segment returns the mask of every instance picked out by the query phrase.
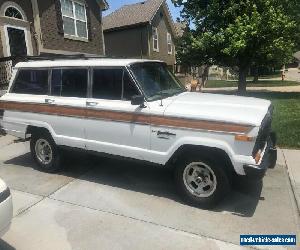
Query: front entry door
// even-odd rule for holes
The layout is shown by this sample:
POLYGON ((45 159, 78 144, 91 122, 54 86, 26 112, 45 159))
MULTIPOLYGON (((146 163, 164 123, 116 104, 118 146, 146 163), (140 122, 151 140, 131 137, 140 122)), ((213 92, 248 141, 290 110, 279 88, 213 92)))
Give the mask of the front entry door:
POLYGON ((131 80, 127 72, 120 68, 97 68, 93 70, 93 86, 91 96, 87 101, 87 118, 84 123, 87 140, 87 149, 90 150, 144 160, 145 152, 148 152, 150 147, 150 121, 146 121, 149 119, 149 108, 131 105, 130 99, 134 95, 140 94, 134 83, 131 80))
POLYGON ((22 56, 27 55, 28 51, 27 49, 26 38, 25 30, 23 29, 11 27, 7 27, 7 32, 9 43, 9 48, 10 56, 22 56))

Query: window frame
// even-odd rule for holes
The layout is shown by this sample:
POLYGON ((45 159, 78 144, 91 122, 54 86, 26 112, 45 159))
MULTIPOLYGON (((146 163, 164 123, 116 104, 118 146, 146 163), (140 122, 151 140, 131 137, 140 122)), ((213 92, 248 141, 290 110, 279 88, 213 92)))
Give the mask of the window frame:
POLYGON ((152 31, 153 47, 153 51, 158 52, 159 52, 159 39, 158 28, 156 27, 152 27, 152 31), (155 48, 155 42, 157 42, 157 48, 155 48), (155 35, 153 34, 154 32, 155 34, 155 35))
POLYGON ((171 33, 167 32, 167 46, 168 54, 171 55, 173 54, 173 44, 172 37, 171 33), (169 45, 171 49, 170 51, 169 49, 169 45))
POLYGON ((4 11, 4 17, 9 18, 17 19, 18 20, 22 20, 24 21, 25 19, 23 14, 21 10, 20 12, 20 9, 15 6, 11 5, 10 5, 6 7, 4 11), (21 16, 21 18, 11 17, 6 15, 6 13, 9 8, 12 8, 18 11, 18 12, 21 16))
POLYGON ((27 68, 26 67, 22 68, 17 68, 17 71, 15 75, 11 85, 9 89, 8 93, 13 94, 31 95, 38 96, 49 96, 50 94, 51 88, 50 83, 51 85, 51 78, 52 74, 51 73, 51 69, 47 67, 43 67, 39 68, 31 67, 27 68), (17 93, 13 92, 14 86, 15 88, 16 81, 19 75, 21 70, 30 70, 35 71, 42 70, 46 70, 48 71, 47 84, 47 93, 42 95, 36 94, 35 94, 17 93))
POLYGON ((61 12, 63 25, 64 33, 65 36, 68 36, 81 39, 88 39, 89 35, 88 23, 87 10, 86 5, 83 3, 79 1, 73 0, 69 0, 72 4, 73 16, 65 15, 63 12, 63 6, 62 1, 64 0, 60 0, 61 6, 61 12), (75 35, 66 33, 65 28, 64 20, 63 19, 64 17, 72 19, 74 24, 75 31, 75 35), (85 21, 76 17, 76 12, 75 3, 84 7, 85 19, 85 21), (77 22, 77 21, 84 22, 85 24, 86 33, 86 37, 80 36, 78 35, 77 22))
POLYGON ((131 73, 126 66, 94 66, 96 67, 91 67, 90 72, 90 89, 89 93, 88 98, 93 99, 111 101, 121 101, 130 102, 130 100, 124 100, 124 74, 126 71, 130 79, 136 88, 140 95, 143 95, 143 93, 141 90, 139 85, 137 85, 137 84, 131 73), (108 70, 115 69, 121 69, 122 71, 122 87, 120 99, 116 100, 111 99, 97 98, 93 97, 93 93, 94 77, 94 70, 98 70, 101 69, 103 70, 108 69, 108 70))
MULTIPOLYGON (((49 78, 48 82, 49 86, 49 91, 48 95, 53 97, 60 98, 76 98, 85 99, 89 98, 89 96, 90 90, 89 92, 90 84, 90 78, 91 80, 90 71, 90 67, 82 67, 78 66, 74 67, 67 66, 63 67, 51 67, 49 70, 49 78), (87 71, 87 88, 86 92, 85 97, 78 97, 74 96, 74 97, 69 96, 65 96, 59 95, 61 96, 52 95, 52 74, 53 70, 69 70, 72 69, 86 69, 87 71)), ((61 95, 61 92, 60 93, 61 95)))

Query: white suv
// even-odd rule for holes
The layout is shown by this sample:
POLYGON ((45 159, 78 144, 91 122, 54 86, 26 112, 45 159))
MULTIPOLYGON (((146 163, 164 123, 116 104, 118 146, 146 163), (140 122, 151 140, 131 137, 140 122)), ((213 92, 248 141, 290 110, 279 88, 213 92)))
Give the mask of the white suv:
POLYGON ((174 168, 175 178, 179 192, 186 201, 198 206, 211 207, 227 193, 233 176, 263 177, 267 168, 275 166, 276 160, 275 137, 271 130, 272 107, 270 102, 265 100, 225 95, 208 94, 187 92, 163 62, 157 61, 129 59, 108 59, 102 58, 84 59, 69 59, 29 61, 17 64, 15 68, 8 92, 0 98, 0 108, 1 124, 6 133, 25 139, 30 138, 32 155, 42 170, 52 172, 59 169, 62 155, 60 149, 64 147, 81 149, 129 158, 174 168))
POLYGON ((7 186, 4 181, 0 179, 0 238, 7 232, 10 226, 13 215, 13 210, 12 199, 11 195, 10 190, 7 186))

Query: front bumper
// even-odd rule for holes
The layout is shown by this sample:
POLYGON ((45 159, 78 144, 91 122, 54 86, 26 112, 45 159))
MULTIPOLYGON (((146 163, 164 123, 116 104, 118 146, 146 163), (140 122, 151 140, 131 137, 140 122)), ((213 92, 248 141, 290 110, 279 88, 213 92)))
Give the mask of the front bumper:
POLYGON ((276 165, 277 158, 276 139, 276 134, 272 132, 269 137, 267 143, 266 147, 265 152, 261 161, 260 165, 244 165, 244 170, 247 177, 251 179, 255 179, 258 180, 263 178, 268 168, 274 168, 276 165))

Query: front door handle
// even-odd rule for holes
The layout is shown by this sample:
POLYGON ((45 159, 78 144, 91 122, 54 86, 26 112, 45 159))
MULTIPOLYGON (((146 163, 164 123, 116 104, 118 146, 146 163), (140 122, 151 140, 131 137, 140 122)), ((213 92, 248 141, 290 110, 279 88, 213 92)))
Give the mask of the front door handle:
POLYGON ((53 104, 55 101, 56 100, 50 99, 45 99, 45 103, 49 104, 53 104))
POLYGON ((161 139, 170 139, 176 137, 176 134, 168 132, 169 131, 157 131, 157 137, 161 139))
POLYGON ((86 102, 86 105, 89 106, 97 106, 98 104, 98 102, 86 102))
POLYGON ((176 134, 168 132, 169 131, 157 131, 157 135, 160 136, 164 136, 162 135, 169 136, 176 136, 176 134))

